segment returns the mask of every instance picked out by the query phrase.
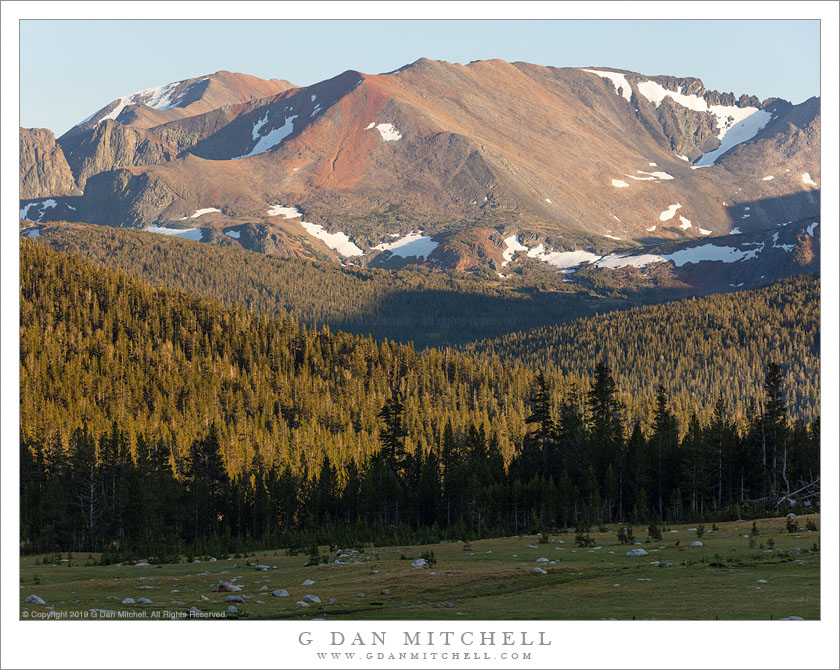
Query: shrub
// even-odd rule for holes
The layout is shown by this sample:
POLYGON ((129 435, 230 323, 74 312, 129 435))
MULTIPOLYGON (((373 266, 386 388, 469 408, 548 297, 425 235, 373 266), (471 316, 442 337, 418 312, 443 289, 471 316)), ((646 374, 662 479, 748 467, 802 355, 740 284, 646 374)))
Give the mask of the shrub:
POLYGON ((648 535, 650 539, 655 540, 662 540, 662 530, 654 523, 650 523, 648 529, 648 535))
POLYGON ((702 537, 705 531, 705 527, 703 524, 699 524, 697 528, 696 533, 697 537, 700 538, 702 537))
POLYGON ((794 517, 788 517, 786 521, 786 529, 788 533, 795 533, 799 531, 799 527, 798 523, 794 517))
POLYGON ((435 556, 434 551, 426 551, 421 554, 421 558, 425 559, 429 565, 433 565, 437 562, 435 556))
POLYGON ((809 519, 806 522, 806 530, 809 531, 817 531, 818 529, 817 525, 816 524, 813 520, 809 519))
MULTIPOLYGON (((321 557, 317 545, 313 545, 313 546, 310 550, 308 559, 305 565, 307 567, 318 566, 321 562, 321 557)), ((250 562, 246 562, 246 566, 247 564, 250 562)))
POLYGON ((755 521, 753 521, 750 535, 754 537, 759 535, 759 531, 757 525, 755 521))
POLYGON ((548 544, 550 540, 549 541, 549 536, 545 534, 540 534, 538 538, 538 544, 548 544))
POLYGON ((604 533, 608 533, 610 530, 608 526, 602 524, 600 525, 599 526, 599 532, 604 533))
POLYGON ((581 532, 578 532, 575 537, 574 541, 577 546, 582 547, 587 547, 595 545, 595 540, 588 535, 581 532))
POLYGON ((769 538, 771 539, 768 539, 767 544, 768 548, 773 549, 775 545, 775 542, 773 538, 769 538))
POLYGON ((631 527, 621 527, 617 534, 617 539, 620 544, 629 545, 635 543, 635 538, 631 527))

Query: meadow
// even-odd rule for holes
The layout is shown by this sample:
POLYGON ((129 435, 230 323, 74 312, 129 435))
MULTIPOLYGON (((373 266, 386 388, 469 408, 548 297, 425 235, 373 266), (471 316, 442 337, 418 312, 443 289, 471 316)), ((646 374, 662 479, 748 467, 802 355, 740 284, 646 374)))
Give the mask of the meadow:
POLYGON ((756 520, 756 535, 751 521, 664 526, 661 540, 649 539, 647 526, 632 526, 637 545, 618 544, 616 524, 603 533, 594 527, 589 534, 595 546, 576 546, 574 532, 522 536, 418 546, 318 548, 331 562, 307 567, 308 553, 277 549, 243 555, 183 558, 180 563, 100 565, 99 554, 21 556, 20 563, 21 619, 140 620, 222 618, 230 619, 421 620, 564 620, 768 620, 794 616, 813 621, 820 618, 820 531, 804 529, 809 521, 819 529, 819 514, 796 516, 797 532, 788 532, 786 517, 756 520), (238 592, 216 592, 221 580, 242 587, 238 592), (24 603, 31 594, 42 598, 46 604, 24 603), (626 556, 632 549, 644 549, 648 555, 626 556), (242 602, 228 602, 230 596, 241 597, 242 602), (421 567, 411 565, 422 559, 427 563, 421 567), (283 589, 289 596, 274 596, 283 589), (136 603, 122 604, 127 597, 136 603), (146 597, 151 603, 135 602, 146 597))

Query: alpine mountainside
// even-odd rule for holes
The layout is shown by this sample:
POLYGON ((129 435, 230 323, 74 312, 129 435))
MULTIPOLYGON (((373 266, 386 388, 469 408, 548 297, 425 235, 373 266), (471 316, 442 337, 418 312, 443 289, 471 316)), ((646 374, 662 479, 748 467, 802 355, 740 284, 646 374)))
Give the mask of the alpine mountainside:
POLYGON ((819 217, 820 103, 817 97, 800 104, 708 90, 700 80, 689 77, 653 76, 606 68, 557 68, 496 60, 457 64, 423 59, 388 74, 370 75, 351 70, 312 86, 285 88, 286 82, 250 80, 233 94, 209 95, 216 81, 245 76, 221 73, 126 96, 97 112, 58 140, 84 196, 54 198, 53 208, 25 200, 32 221, 69 220, 188 234, 205 241, 229 239, 246 248, 284 255, 331 258, 346 263, 392 266, 411 262, 466 271, 484 267, 505 276, 528 259, 567 271, 585 268, 607 257, 609 267, 642 267, 672 260, 650 250, 697 249, 690 264, 721 263, 720 236, 776 233, 783 225, 819 217))

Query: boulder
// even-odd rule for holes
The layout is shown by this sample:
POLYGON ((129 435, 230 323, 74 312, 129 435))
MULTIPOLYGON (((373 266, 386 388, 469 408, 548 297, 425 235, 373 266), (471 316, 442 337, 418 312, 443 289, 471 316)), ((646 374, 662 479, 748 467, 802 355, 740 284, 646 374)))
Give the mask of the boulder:
POLYGON ((761 584, 766 584, 768 583, 767 580, 762 579, 758 579, 756 583, 761 584))
POLYGON ((536 562, 545 563, 549 562, 549 559, 544 557, 539 557, 541 558, 536 559, 536 562))
POLYGON ((259 570, 263 571, 271 569, 270 568, 270 566, 264 564, 260 564, 255 566, 256 569, 259 570))
POLYGON ((544 569, 537 567, 533 568, 533 573, 544 575, 549 574, 544 569))
POLYGON ((630 550, 626 552, 625 556, 643 556, 648 555, 648 552, 643 549, 639 548, 635 548, 630 550))
POLYGON ((224 581, 220 581, 216 592, 234 592, 241 591, 242 587, 229 582, 224 581))
POLYGON ((208 601, 211 600, 207 597, 203 595, 200 595, 199 600, 202 601, 208 601))
POLYGON ((226 608, 226 613, 230 615, 236 615, 240 612, 239 611, 234 605, 231 605, 226 608))
POLYGON ((135 604, 136 601, 132 598, 128 597, 123 599, 121 602, 123 604, 135 604))
POLYGON ((319 597, 314 595, 308 595, 308 594, 303 596, 301 600, 308 603, 320 603, 321 601, 319 597))
POLYGON ((147 562, 139 562, 135 564, 135 565, 139 567, 147 567, 151 565, 147 562))
POLYGON ((201 612, 203 611, 196 607, 192 607, 188 610, 190 614, 196 614, 203 613, 201 612))
POLYGON ((700 547, 704 546, 702 542, 698 540, 699 541, 695 541, 691 542, 690 546, 693 547, 700 547))
POLYGON ((137 603, 147 604, 151 604, 153 602, 148 598, 143 597, 137 599, 137 603))
POLYGON ((309 603, 303 601, 299 601, 295 604, 299 607, 309 607, 309 603))
POLYGON ((805 620, 801 617, 797 616, 791 616, 787 617, 783 617, 778 620, 782 621, 801 621, 805 620))
POLYGON ((359 592, 361 593, 356 593, 355 596, 360 598, 364 598, 365 597, 365 593, 359 592))
POLYGON ((262 591, 268 590, 268 586, 264 585, 262 586, 261 586, 259 590, 262 591))
POLYGON ((276 590, 272 592, 272 595, 276 597, 289 597, 289 594, 287 590, 281 589, 280 590, 276 590))
POLYGON ((34 604, 45 605, 46 601, 40 597, 35 595, 30 595, 23 601, 26 603, 30 603, 34 604))
POLYGON ((229 602, 244 603, 244 598, 241 596, 235 595, 231 595, 226 597, 225 602, 229 602))
POLYGON ((138 590, 149 590, 153 588, 152 586, 144 586, 146 585, 138 587, 138 590))
POLYGON ((416 560, 411 563, 411 566, 415 568, 420 568, 424 567, 428 565, 428 561, 425 559, 421 558, 416 560))
POLYGON ((315 583, 315 581, 308 579, 307 579, 303 581, 301 585, 304 586, 314 585, 315 583))
POLYGON ((390 590, 386 589, 382 589, 380 593, 382 594, 380 595, 384 595, 386 596, 391 595, 391 594, 390 590))

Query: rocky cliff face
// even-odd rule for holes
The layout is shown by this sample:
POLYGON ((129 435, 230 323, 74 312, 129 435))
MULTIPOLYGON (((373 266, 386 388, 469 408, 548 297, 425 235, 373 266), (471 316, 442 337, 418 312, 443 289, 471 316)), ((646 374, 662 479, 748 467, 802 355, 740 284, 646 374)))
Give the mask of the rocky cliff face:
POLYGON ((153 132, 133 128, 111 120, 105 120, 90 130, 63 137, 60 142, 80 189, 84 190, 88 180, 92 175, 122 167, 159 164, 173 160, 178 154, 177 147, 166 143, 153 132))
POLYGON ((19 132, 20 151, 19 182, 21 199, 39 198, 53 195, 62 196, 74 194, 76 184, 62 149, 56 142, 53 133, 47 129, 27 129, 21 128, 19 132))

